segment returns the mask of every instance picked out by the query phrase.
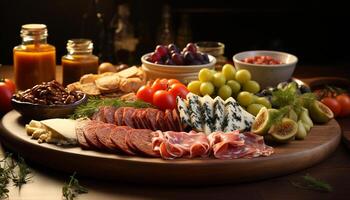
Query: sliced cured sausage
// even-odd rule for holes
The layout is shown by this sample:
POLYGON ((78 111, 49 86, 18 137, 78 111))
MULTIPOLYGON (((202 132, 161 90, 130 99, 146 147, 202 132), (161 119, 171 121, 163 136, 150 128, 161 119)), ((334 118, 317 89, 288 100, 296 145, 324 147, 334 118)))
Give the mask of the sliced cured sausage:
POLYGON ((120 149, 111 141, 110 136, 111 135, 113 130, 114 130, 115 126, 114 124, 107 124, 102 127, 96 130, 96 135, 99 142, 104 146, 106 150, 108 150, 115 151, 120 149))
POLYGON ((122 125, 127 126, 134 128, 133 119, 132 120, 133 113, 134 113, 136 109, 131 107, 125 107, 123 113, 123 118, 122 125))
POLYGON ((122 126, 116 126, 110 136, 111 141, 121 150, 125 153, 129 155, 135 155, 135 154, 129 147, 126 142, 126 138, 128 130, 132 129, 130 127, 122 126))
POLYGON ((104 107, 100 107, 97 112, 95 112, 91 118, 92 118, 92 120, 100 121, 102 122, 106 122, 104 115, 104 107))
POLYGON ((158 130, 165 131, 169 130, 168 126, 164 119, 164 112, 162 111, 158 111, 156 118, 157 128, 158 130))
POLYGON ((106 108, 105 106, 103 110, 104 114, 104 118, 106 123, 115 124, 115 120, 114 116, 116 109, 115 107, 111 106, 106 106, 106 108))
POLYGON ((123 121, 123 117, 124 107, 122 107, 118 108, 115 112, 114 116, 115 120, 115 124, 119 126, 122 126, 123 121))
POLYGON ((176 129, 181 132, 182 130, 183 132, 183 129, 179 115, 176 109, 175 108, 172 112, 172 115, 176 129))
POLYGON ((152 142, 152 138, 158 136, 158 133, 148 129, 135 129, 128 132, 130 132, 129 137, 131 145, 139 151, 145 154, 146 155, 153 157, 159 157, 159 153, 153 150, 152 142))
POLYGON ((81 119, 77 120, 76 126, 75 131, 76 129, 76 134, 78 142, 82 149, 91 149, 91 147, 87 142, 85 138, 84 133, 83 131, 85 126, 89 123, 90 120, 88 119, 81 119))
POLYGON ((157 125, 156 118, 159 110, 157 109, 151 108, 147 108, 146 111, 146 115, 148 122, 149 120, 150 127, 148 127, 152 130, 156 131, 157 129, 157 125))
POLYGON ((169 109, 165 110, 165 115, 164 115, 165 117, 164 118, 167 124, 169 129, 168 131, 176 131, 175 123, 174 122, 171 112, 171 110, 167 110, 169 109))
POLYGON ((84 135, 88 144, 93 147, 97 149, 102 150, 104 149, 103 145, 99 141, 97 138, 96 134, 96 130, 104 127, 106 124, 101 122, 95 121, 91 121, 83 128, 84 135))

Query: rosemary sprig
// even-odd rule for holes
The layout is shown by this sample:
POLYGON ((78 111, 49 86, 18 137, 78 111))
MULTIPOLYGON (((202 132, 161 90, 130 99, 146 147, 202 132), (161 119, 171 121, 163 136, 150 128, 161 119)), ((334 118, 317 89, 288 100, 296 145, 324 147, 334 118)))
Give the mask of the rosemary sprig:
POLYGON ((74 172, 73 175, 70 176, 70 179, 68 183, 65 183, 62 189, 62 191, 63 197, 67 200, 73 200, 76 196, 80 194, 86 193, 88 192, 87 188, 84 187, 80 185, 78 179, 75 178, 76 172, 74 172))
POLYGON ((18 156, 17 157, 18 162, 13 159, 12 154, 7 153, 4 159, 0 160, 0 199, 7 198, 9 190, 8 191, 7 187, 11 180, 17 188, 18 186, 21 190, 21 186, 29 181, 29 180, 33 177, 28 175, 32 172, 31 171, 25 163, 24 159, 22 157, 18 156))
POLYGON ((124 101, 117 98, 109 99, 110 98, 103 99, 96 97, 90 97, 87 103, 83 105, 78 106, 73 115, 71 115, 71 118, 75 119, 83 117, 91 117, 94 113, 98 111, 99 107, 104 106, 124 107, 128 107, 143 108, 152 107, 152 105, 148 103, 141 101, 124 101))
POLYGON ((315 178, 308 174, 305 175, 301 177, 302 181, 290 181, 290 183, 294 186, 298 188, 310 190, 312 190, 324 192, 331 192, 333 191, 333 187, 329 184, 326 182, 315 178))

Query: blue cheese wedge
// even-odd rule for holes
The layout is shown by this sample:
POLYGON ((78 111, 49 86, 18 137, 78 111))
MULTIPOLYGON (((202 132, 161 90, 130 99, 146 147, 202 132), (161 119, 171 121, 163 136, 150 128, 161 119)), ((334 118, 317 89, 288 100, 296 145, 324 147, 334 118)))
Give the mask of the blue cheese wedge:
POLYGON ((241 130, 245 128, 243 118, 241 115, 240 109, 238 107, 239 105, 235 103, 237 102, 231 97, 225 100, 225 113, 224 126, 223 131, 226 132, 230 132, 236 130, 241 130))
POLYGON ((196 131, 203 132, 202 123, 202 113, 201 108, 200 97, 197 95, 192 93, 188 93, 186 97, 187 97, 189 107, 190 119, 192 128, 196 130, 196 131))
POLYGON ((223 131, 225 114, 225 108, 223 99, 218 96, 213 100, 213 130, 211 131, 223 131))
POLYGON ((204 132, 204 133, 209 134, 214 130, 213 115, 214 117, 213 104, 213 100, 210 96, 206 95, 200 99, 202 110, 202 115, 203 119, 202 128, 204 132))
POLYGON ((186 101, 182 99, 182 98, 178 96, 177 99, 177 106, 180 118, 182 123, 188 125, 186 126, 191 126, 190 115, 189 110, 188 110, 186 101))
MULTIPOLYGON (((251 127, 255 119, 255 117, 244 109, 243 107, 239 106, 239 108, 241 111, 243 119, 244 125, 245 123, 245 128, 241 131, 247 131, 251 130, 251 127)), ((238 104, 237 101, 236 103, 238 104)))
POLYGON ((27 124, 25 128, 28 135, 29 135, 33 138, 31 139, 37 139, 39 143, 45 142, 49 143, 53 143, 59 145, 72 145, 77 144, 77 137, 76 139, 75 129, 76 121, 71 119, 60 119, 56 118, 58 119, 50 119, 41 121, 37 121, 33 120, 28 124, 27 124))

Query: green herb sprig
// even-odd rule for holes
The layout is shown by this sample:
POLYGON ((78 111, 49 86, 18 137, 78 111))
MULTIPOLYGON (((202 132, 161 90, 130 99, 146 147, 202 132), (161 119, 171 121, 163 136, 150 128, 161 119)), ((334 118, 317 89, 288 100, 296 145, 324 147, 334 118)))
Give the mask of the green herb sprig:
POLYGON ((75 119, 83 117, 91 117, 94 113, 98 111, 99 107, 104 106, 125 107, 145 108, 152 107, 152 105, 148 103, 141 101, 124 101, 117 98, 109 98, 103 99, 95 97, 90 97, 87 103, 83 105, 78 106, 71 118, 75 119))
POLYGON ((324 192, 331 192, 333 191, 333 187, 329 184, 326 182, 315 178, 308 174, 305 175, 301 177, 301 181, 290 181, 290 183, 294 186, 298 188, 310 190, 312 190, 324 192))
POLYGON ((62 189, 62 192, 64 199, 69 200, 74 200, 75 197, 80 194, 86 193, 88 192, 87 188, 84 187, 80 185, 78 179, 75 178, 76 172, 74 172, 73 175, 70 176, 70 179, 68 183, 65 183, 62 189))
POLYGON ((6 153, 6 155, 4 159, 0 160, 0 199, 7 198, 9 190, 7 188, 11 180, 13 182, 15 186, 21 189, 21 186, 31 180, 32 176, 30 176, 31 172, 31 171, 26 164, 24 160, 21 156, 17 156, 17 161, 13 158, 12 154, 6 153))

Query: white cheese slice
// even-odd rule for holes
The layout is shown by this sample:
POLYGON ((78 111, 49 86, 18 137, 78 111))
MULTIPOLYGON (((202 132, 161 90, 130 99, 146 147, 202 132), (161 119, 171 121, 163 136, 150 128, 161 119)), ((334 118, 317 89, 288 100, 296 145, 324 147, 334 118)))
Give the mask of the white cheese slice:
POLYGON ((192 93, 188 93, 186 97, 187 97, 189 106, 190 118, 192 127, 197 131, 201 132, 203 131, 202 124, 202 119, 201 104, 199 98, 201 98, 197 95, 192 93))
POLYGON ((210 96, 206 95, 200 99, 201 104, 202 108, 203 123, 202 126, 204 133, 208 134, 207 135, 211 133, 214 128, 213 125, 213 114, 214 116, 213 107, 213 100, 210 96))
POLYGON ((223 128, 224 122, 225 108, 223 99, 218 96, 212 101, 214 101, 213 110, 214 110, 213 117, 213 122, 214 120, 213 127, 213 131, 223 131, 224 127, 223 128))
POLYGON ((182 123, 188 125, 186 126, 191 126, 190 115, 187 107, 187 103, 182 98, 178 96, 177 99, 177 107, 179 112, 180 118, 182 123))
POLYGON ((46 142, 61 144, 61 145, 76 144, 77 142, 77 137, 75 131, 76 121, 71 119, 66 119, 54 118, 56 119, 52 119, 44 120, 40 121, 49 131, 48 137, 46 138, 46 142))
POLYGON ((236 130, 243 130, 245 127, 242 115, 242 113, 238 107, 239 105, 235 103, 237 102, 231 97, 225 100, 225 115, 224 128, 224 132, 230 132, 236 130))

